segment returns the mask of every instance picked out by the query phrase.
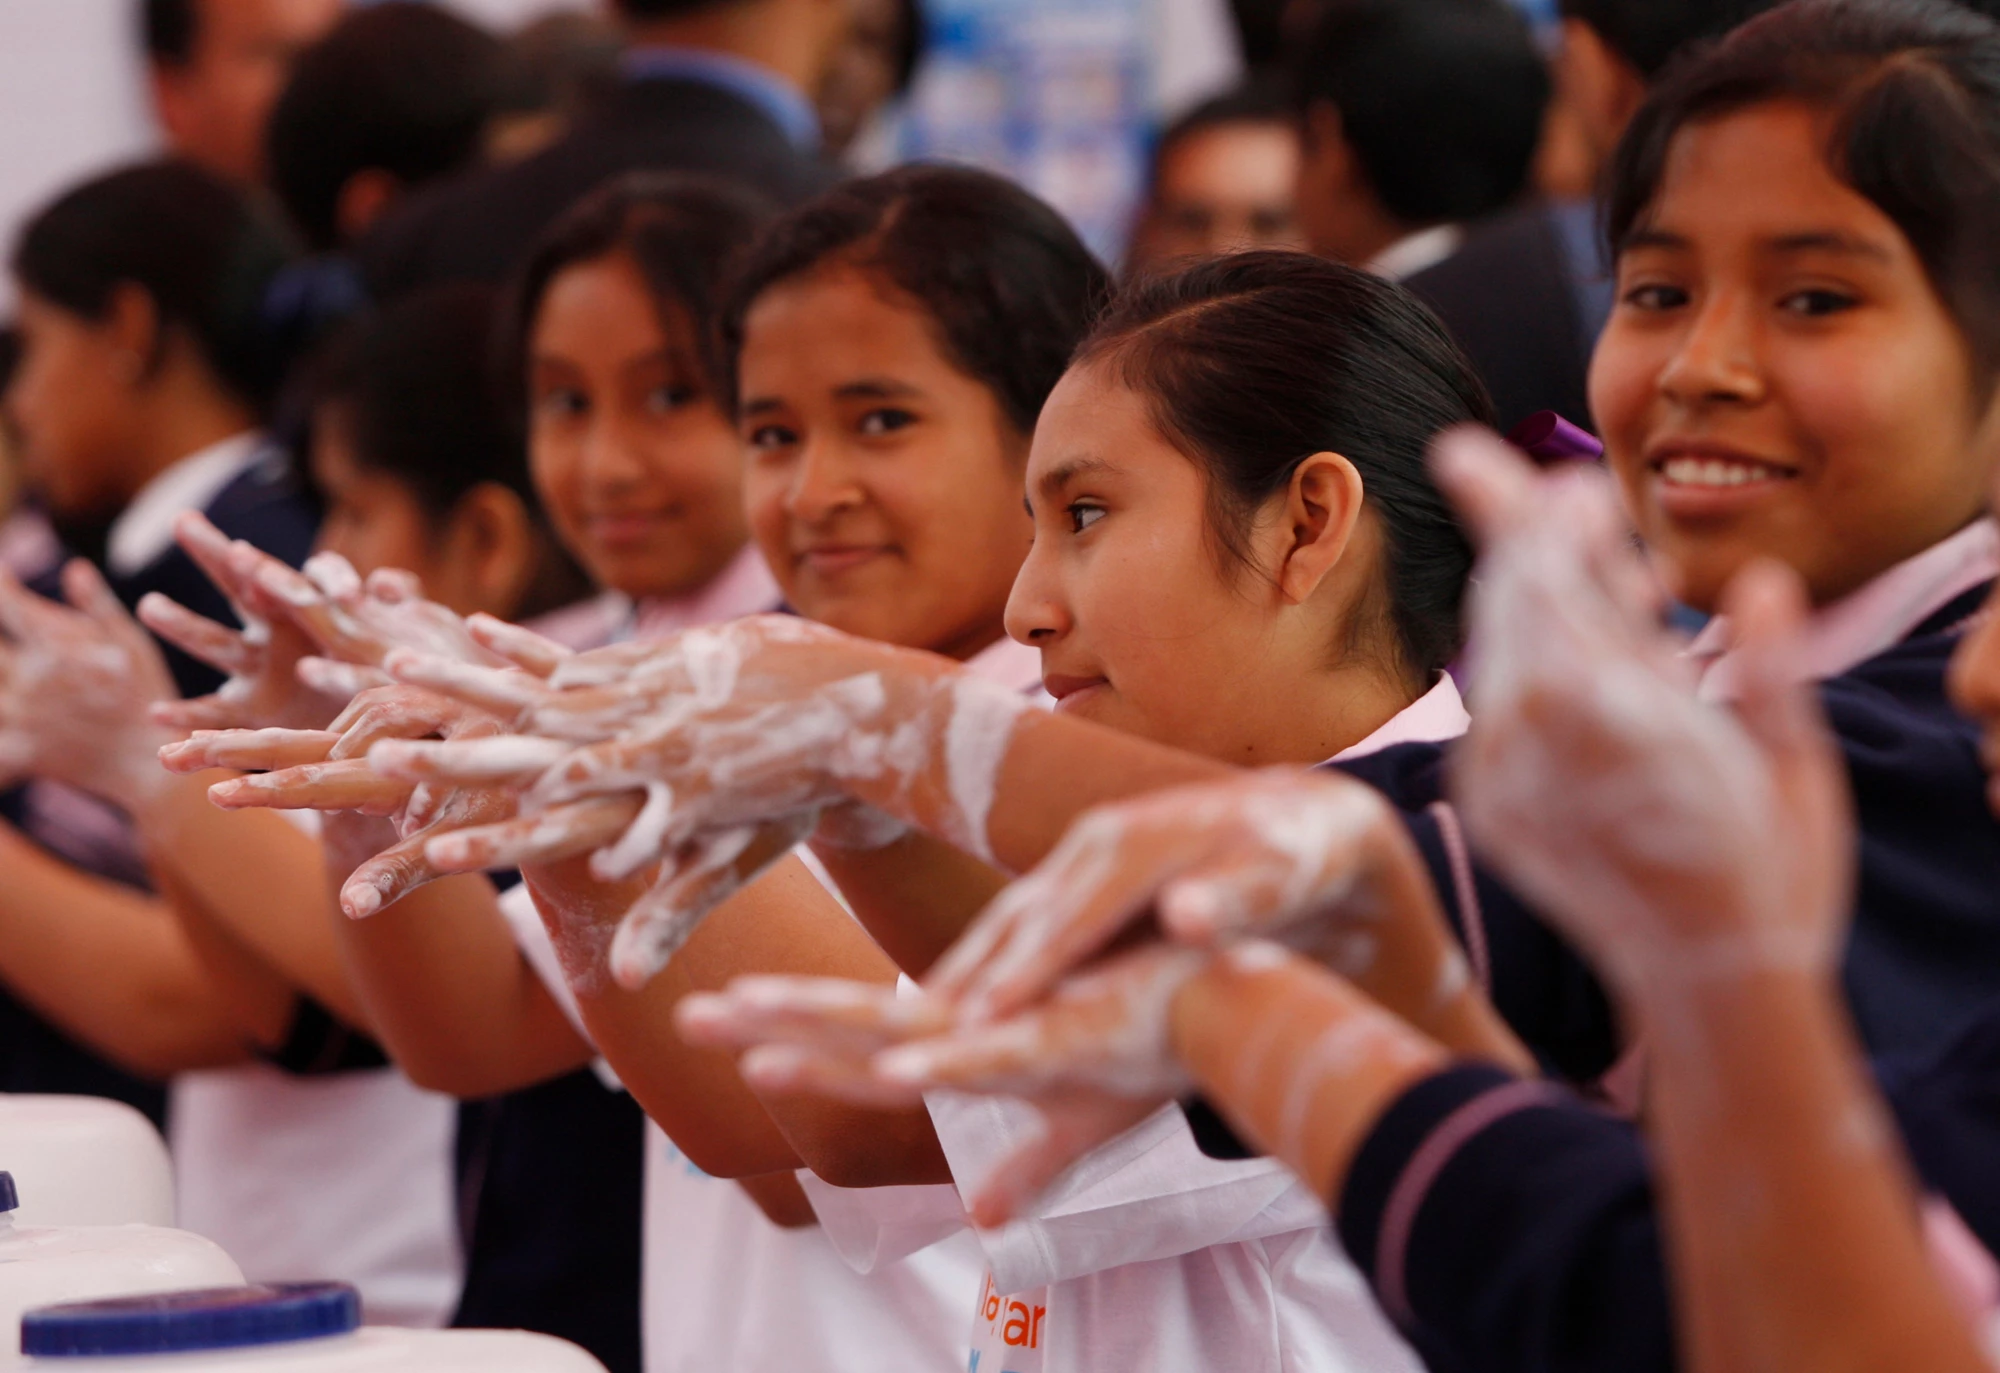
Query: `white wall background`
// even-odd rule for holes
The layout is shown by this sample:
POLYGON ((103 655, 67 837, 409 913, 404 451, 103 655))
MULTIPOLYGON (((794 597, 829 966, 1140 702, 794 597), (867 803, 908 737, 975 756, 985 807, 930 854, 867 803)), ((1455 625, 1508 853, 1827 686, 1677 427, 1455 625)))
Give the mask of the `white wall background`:
MULTIPOLYGON (((0 257, 22 219, 62 187, 98 169, 149 152, 156 144, 137 54, 136 16, 139 0, 0 0, 0 257)), ((590 0, 445 0, 481 22, 503 29, 554 8, 583 8, 590 0)), ((11 286, 0 279, 0 309, 11 303, 11 286)))

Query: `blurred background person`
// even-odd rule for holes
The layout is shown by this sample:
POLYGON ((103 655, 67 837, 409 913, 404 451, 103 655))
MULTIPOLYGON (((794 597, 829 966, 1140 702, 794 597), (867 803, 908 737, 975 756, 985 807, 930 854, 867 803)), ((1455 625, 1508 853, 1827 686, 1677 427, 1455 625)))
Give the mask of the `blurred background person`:
MULTIPOLYGON (((69 692, 75 734, 34 763, 32 783, 6 798, 0 830, 0 976, 14 1002, 5 1008, 6 1090, 80 1091, 120 1096, 163 1113, 155 1082, 168 1078, 179 1223, 217 1241, 258 1281, 333 1275, 358 1284, 376 1321, 440 1325, 458 1296, 460 1263, 451 1211, 452 1103, 418 1091, 369 1046, 336 997, 307 992, 206 901, 187 902, 133 777, 149 777, 156 737, 135 709, 101 720, 106 693, 69 692)), ((232 609, 173 537, 179 516, 198 509, 226 533, 296 565, 309 551, 320 513, 265 426, 299 332, 271 306, 293 246, 264 200, 182 159, 127 166, 72 188, 31 220, 12 254, 24 352, 4 399, 22 439, 23 474, 72 549, 87 556, 128 609, 150 592, 195 597, 203 613, 228 621, 232 609)), ((251 878, 267 845, 228 852, 232 899, 269 913, 297 897, 251 878)), ((215 690, 222 674, 174 650, 162 665, 183 696, 215 690)))
POLYGON ((1275 80, 1261 79, 1206 101, 1177 120, 1162 135, 1154 152, 1148 190, 1126 262, 1127 276, 1138 276, 1178 260, 1256 248, 1303 249, 1306 245, 1296 217, 1295 198, 1301 159, 1299 128, 1293 100, 1275 80))
POLYGON ((1512 204, 1526 189, 1550 93, 1550 77, 1527 22, 1503 0, 1332 0, 1325 4, 1292 68, 1303 116, 1304 157, 1297 195, 1299 221, 1313 252, 1401 281, 1449 257, 1462 244, 1466 224, 1512 204))
POLYGON ((612 0, 626 42, 617 86, 562 138, 525 160, 468 174, 417 198, 383 222, 362 249, 368 285, 379 298, 440 279, 498 280, 524 256, 537 235, 572 205, 613 175, 643 169, 694 171, 729 177, 782 203, 794 203, 826 185, 833 176, 821 155, 821 130, 811 94, 822 89, 850 34, 852 0, 612 0))
POLYGON ((919 0, 854 0, 851 31, 819 88, 815 99, 826 155, 858 172, 879 170, 894 159, 887 130, 878 123, 886 107, 908 95, 924 51, 927 25, 919 0))
POLYGON ((264 168, 263 128, 295 58, 333 26, 344 8, 344 0, 144 0, 140 18, 153 109, 171 151, 223 177, 247 184, 261 178, 264 168))
POLYGON ((504 48, 495 36, 437 5, 414 0, 390 0, 352 12, 300 56, 271 113, 265 139, 270 186, 308 246, 323 253, 351 247, 403 194, 471 165, 481 154, 501 97, 504 48))
POLYGON ((1590 353, 1611 311, 1614 285, 1599 239, 1593 195, 1599 176, 1657 74, 1687 44, 1719 35, 1771 4, 1769 0, 1564 0, 1554 67, 1554 92, 1538 180, 1545 197, 1504 212, 1472 232, 1453 259, 1412 277, 1409 283, 1440 315, 1487 383, 1503 431, 1539 410, 1554 410, 1580 425, 1593 426, 1584 384, 1590 353))
POLYGON ((624 39, 613 20, 596 12, 560 11, 545 14, 523 25, 503 40, 501 95, 485 137, 485 156, 494 163, 517 161, 537 153, 562 136, 615 88, 624 39))

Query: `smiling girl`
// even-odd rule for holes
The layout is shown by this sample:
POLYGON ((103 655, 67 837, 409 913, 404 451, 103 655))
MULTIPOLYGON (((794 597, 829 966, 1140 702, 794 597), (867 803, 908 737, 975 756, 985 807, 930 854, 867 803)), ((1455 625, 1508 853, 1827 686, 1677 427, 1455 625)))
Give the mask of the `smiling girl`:
MULTIPOLYGON (((1439 429, 1487 413, 1477 385, 1434 321, 1403 293, 1366 275, 1295 254, 1250 254, 1139 288, 1101 325, 1043 409, 1026 466, 1036 541, 1006 614, 1015 635, 1041 648, 1044 668, 1092 678, 1054 717, 1022 712, 1020 698, 929 656, 768 619, 684 642, 691 652, 738 654, 733 700, 694 702, 675 666, 680 643, 632 656, 612 699, 669 691, 692 719, 664 748, 695 761, 668 767, 679 815, 713 803, 746 818, 777 818, 858 801, 1005 862, 1019 847, 967 814, 925 811, 926 800, 955 806, 977 786, 919 781, 988 731, 1009 752, 993 824, 1051 826, 1079 794, 1237 762, 1309 762, 1403 738, 1449 738, 1466 720, 1442 666, 1454 652, 1469 549, 1422 468, 1423 447, 1439 429), (826 733, 815 723, 865 680, 890 699, 826 733), (1184 733, 1213 763, 1146 742, 1184 733), (888 765, 844 770, 844 749, 888 765), (717 753, 699 740, 745 732, 717 753), (1030 775, 1012 773, 1025 741, 1030 775), (1086 723, 1099 710, 1120 729, 1086 723)), ((1313 1223, 1314 1201, 1261 1163, 1232 1168, 1204 1163, 1176 1114, 1140 1109, 1079 1118, 1060 1099, 1030 1091, 1030 1114, 931 1106, 952 1176, 967 1190, 1041 1137, 1104 1145, 1074 1188, 984 1241, 994 1272, 975 1337, 996 1358, 1016 1353, 1005 1313, 1020 1308, 1035 1352, 1057 1368, 1142 1349, 1191 1368, 1259 1348, 1270 1366, 1381 1366, 1406 1360, 1367 1308, 1344 1300, 1352 1281, 1313 1223)), ((954 1194, 946 1217, 813 1186, 818 1214, 850 1253, 886 1257, 960 1216, 954 1194)), ((864 572, 893 580, 895 542, 856 520, 866 536, 803 542, 791 576, 841 614, 838 579, 864 572)), ((1491 1030, 1462 999, 1445 998, 1433 1017, 1457 1043, 1491 1030)), ((657 983, 684 986, 727 906, 668 962, 657 983)), ((746 423, 785 411, 759 402, 754 308, 743 359, 746 423)), ((454 835, 431 846, 434 861, 486 861, 490 837, 454 835)), ((650 773, 643 742, 600 775, 617 788, 650 773)), ((896 936, 885 910, 855 904, 886 947, 896 936)), ((821 831, 830 866, 882 861, 887 849, 849 858, 821 831)), ((842 1166, 789 1130, 822 1174, 842 1166)), ((538 846, 542 816, 502 831, 538 846)), ((775 424, 764 449, 783 455, 795 432, 775 424)), ((881 406, 879 375, 855 399, 881 406)), ((759 1078, 783 1099, 799 1083, 759 1078)), ((822 437, 821 463, 842 450, 822 437)))
MULTIPOLYGON (((2000 541, 1985 504, 1999 439, 1993 195, 2000 184, 2000 83, 1989 22, 1948 5, 1897 0, 1880 6, 1792 7, 1746 26, 1725 48, 1664 84, 1637 117, 1615 161, 1606 221, 1617 255, 1618 301, 1592 363, 1592 405, 1627 509, 1670 591, 1700 611, 1715 612, 1722 587, 1754 557, 1776 557, 1800 574, 1813 609, 1802 650, 1843 748, 1861 831, 1860 877, 1843 978, 1864 1043, 1874 1051, 1935 1049, 2000 987, 2000 836, 1988 811, 1972 731, 1945 698, 1951 631, 1973 613, 2000 566, 2000 541)), ((1500 998, 1512 1021, 1534 1042, 1609 1045, 1607 1028, 1574 1036, 1594 1015, 1551 1018, 1550 1009, 1589 1000, 1526 935, 1507 896, 1488 890, 1461 910, 1492 937, 1495 992, 1511 980, 1538 1000, 1500 998)), ((1726 616, 1691 645, 1705 697, 1726 702, 1737 694, 1726 616)))

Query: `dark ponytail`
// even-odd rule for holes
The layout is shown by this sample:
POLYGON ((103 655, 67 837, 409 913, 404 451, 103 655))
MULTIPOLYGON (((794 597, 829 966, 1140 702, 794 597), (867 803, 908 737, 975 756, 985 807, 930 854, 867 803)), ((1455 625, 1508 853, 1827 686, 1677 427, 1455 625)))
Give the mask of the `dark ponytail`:
POLYGON ((965 167, 915 166, 844 184, 782 217, 761 238, 740 270, 722 318, 720 369, 727 373, 732 397, 746 316, 762 293, 835 260, 853 266, 918 304, 931 318, 948 357, 958 369, 991 391, 1018 432, 1028 435, 1076 346, 1111 291, 1110 277, 1060 214, 1025 190, 1001 178, 965 167))
POLYGON ((1216 259, 1128 288, 1079 351, 1078 365, 1097 363, 1146 400, 1158 430, 1209 476, 1211 527, 1226 560, 1241 561, 1251 520, 1270 499, 1285 491, 1299 463, 1318 452, 1340 453, 1360 471, 1367 504, 1379 518, 1386 545, 1385 597, 1356 633, 1385 627, 1408 677, 1425 683, 1455 657, 1462 644, 1462 600, 1474 556, 1451 509, 1428 475, 1427 450, 1435 434, 1458 423, 1492 423, 1492 406, 1471 367, 1435 318, 1409 291, 1367 273, 1296 252, 1251 252, 1216 259))
POLYGON ((276 219, 228 183, 186 162, 168 160, 141 164, 103 175, 67 192, 29 221, 16 244, 11 269, 23 289, 88 320, 103 320, 119 287, 132 285, 146 292, 158 314, 161 336, 179 332, 191 342, 222 386, 259 415, 267 413, 299 341, 294 319, 274 317, 273 288, 294 258, 293 246, 276 219))

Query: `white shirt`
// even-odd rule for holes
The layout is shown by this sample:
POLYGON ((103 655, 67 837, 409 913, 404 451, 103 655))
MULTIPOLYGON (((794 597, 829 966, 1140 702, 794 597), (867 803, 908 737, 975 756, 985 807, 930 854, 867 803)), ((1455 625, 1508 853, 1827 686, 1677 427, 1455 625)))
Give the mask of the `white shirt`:
MULTIPOLYGON (((980 1269, 976 1245, 967 1236, 859 1273, 843 1262, 821 1228, 787 1230, 773 1224, 735 1182, 703 1174, 650 1119, 646 1126, 645 1211, 642 1232, 642 1345, 646 1373, 913 1373, 962 1367, 964 1321, 974 1301, 980 1269)), ((775 584, 756 551, 747 549, 710 585, 689 597, 637 606, 626 623, 626 631, 642 639, 771 609, 779 600, 775 584)), ((525 956, 586 1041, 589 1036, 553 945, 525 885, 504 893, 499 903, 525 956)), ((600 1060, 599 1075, 615 1085, 617 1076, 600 1060)))
MULTIPOLYGON (((964 1361, 963 1334, 981 1271, 970 1235, 860 1271, 844 1263, 822 1228, 787 1230, 773 1224, 735 1182, 708 1176, 686 1159, 657 1125, 647 1121, 642 1272, 642 1339, 646 1373, 898 1373, 961 1368, 964 1361)), ((582 1034, 589 1037, 550 940, 525 885, 504 893, 500 902, 524 954, 582 1034)))
MULTIPOLYGON (((977 1234, 988 1266, 971 1332, 968 1364, 987 1373, 1093 1373, 1100 1369, 1237 1373, 1412 1372, 1421 1365, 1378 1310, 1365 1281, 1337 1245, 1321 1202, 1277 1160, 1219 1161, 1202 1154, 1178 1107, 1169 1107, 1083 1158, 1020 1219, 977 1234)), ((1002 1098, 933 1091, 926 1099, 957 1187, 844 1190, 802 1174, 808 1196, 841 1257, 865 1272, 967 1226, 959 1193, 978 1190, 993 1167, 1036 1135, 1038 1118, 1024 1104, 1002 1098)), ((1469 718, 1448 674, 1344 758, 1403 742, 1444 740, 1464 733, 1469 718)))
POLYGON ((1463 228, 1454 224, 1444 224, 1412 233, 1385 248, 1364 265, 1365 270, 1391 281, 1400 282, 1454 255, 1465 240, 1463 228))
POLYGON ((106 548, 106 564, 113 575, 134 575, 166 553, 175 541, 174 524, 183 512, 205 510, 216 497, 269 451, 263 435, 247 430, 181 459, 155 475, 126 506, 109 529, 106 548))
POLYGON ((170 1085, 169 1139, 176 1172, 179 1225, 220 1243, 251 1281, 341 1280, 359 1287, 370 1324, 442 1327, 455 1308, 463 1278, 454 1211, 453 1155, 457 1105, 446 1097, 418 1089, 393 1067, 299 1078, 263 1064, 179 1074, 170 1085))

